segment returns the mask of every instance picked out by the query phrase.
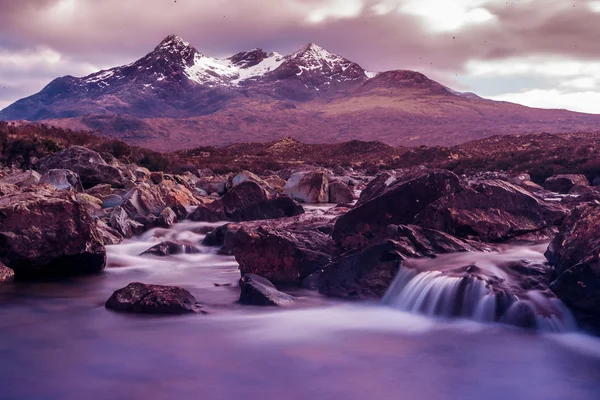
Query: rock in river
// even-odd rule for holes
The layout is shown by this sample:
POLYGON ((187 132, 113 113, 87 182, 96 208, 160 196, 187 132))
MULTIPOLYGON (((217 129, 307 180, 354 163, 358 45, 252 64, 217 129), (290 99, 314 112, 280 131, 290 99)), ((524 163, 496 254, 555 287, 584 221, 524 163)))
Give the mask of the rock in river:
POLYGON ((259 276, 251 274, 247 274, 242 276, 239 282, 241 292, 239 301, 243 304, 265 306, 283 306, 291 304, 294 302, 294 298, 288 294, 278 291, 272 283, 268 280, 259 276))
POLYGON ((14 193, 0 198, 0 261, 15 271, 16 279, 30 279, 98 272, 104 268, 106 253, 102 239, 92 218, 83 205, 79 204, 69 192, 59 192, 47 184, 32 189, 14 193))
POLYGON ((180 287, 170 286, 152 285, 135 282, 130 284, 124 288, 115 291, 105 304, 106 308, 121 312, 157 314, 173 314, 196 313, 202 312, 201 306, 191 294, 186 290, 180 287))

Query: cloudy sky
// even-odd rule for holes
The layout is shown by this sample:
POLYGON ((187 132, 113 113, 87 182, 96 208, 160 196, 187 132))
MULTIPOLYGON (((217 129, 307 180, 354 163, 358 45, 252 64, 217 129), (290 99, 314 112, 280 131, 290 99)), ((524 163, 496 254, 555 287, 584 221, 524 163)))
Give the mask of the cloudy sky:
POLYGON ((100 69, 128 63, 150 52, 167 34, 176 33, 207 55, 225 57, 239 51, 259 47, 288 54, 310 41, 357 62, 368 70, 411 69, 417 70, 457 90, 474 92, 485 97, 547 108, 563 108, 600 114, 600 1, 582 0, 237 0, 0 0, 0 109, 20 98, 35 93, 55 77, 65 75, 83 76, 100 69))

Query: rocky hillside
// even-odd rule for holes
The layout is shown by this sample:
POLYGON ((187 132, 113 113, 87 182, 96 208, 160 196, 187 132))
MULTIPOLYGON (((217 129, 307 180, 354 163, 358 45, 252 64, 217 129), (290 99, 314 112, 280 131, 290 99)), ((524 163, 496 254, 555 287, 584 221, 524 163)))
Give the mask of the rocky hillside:
POLYGON ((245 141, 268 142, 289 136, 306 143, 337 143, 353 140, 380 141, 393 146, 452 145, 496 135, 544 132, 588 132, 597 130, 600 116, 557 110, 541 110, 509 103, 486 100, 470 93, 458 93, 414 71, 401 70, 371 73, 353 62, 311 43, 291 54, 283 55, 258 49, 241 52, 225 59, 217 59, 203 54, 179 37, 170 35, 151 52, 133 63, 78 78, 68 76, 55 79, 40 92, 16 102, 0 112, 0 120, 46 121, 56 126, 78 130, 90 130, 137 145, 163 151, 189 149, 198 146, 221 146, 245 141))

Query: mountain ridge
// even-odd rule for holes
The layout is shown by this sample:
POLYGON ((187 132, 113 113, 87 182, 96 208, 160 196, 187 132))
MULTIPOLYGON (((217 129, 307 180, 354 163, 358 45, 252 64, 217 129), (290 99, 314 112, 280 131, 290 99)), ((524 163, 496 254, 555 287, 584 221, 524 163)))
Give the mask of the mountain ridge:
POLYGON ((596 131, 600 121, 600 116, 560 110, 544 110, 481 98, 475 94, 457 92, 416 71, 396 70, 371 73, 354 62, 311 43, 290 54, 284 55, 257 48, 219 59, 205 55, 177 35, 169 35, 149 53, 132 63, 97 72, 81 78, 66 76, 55 79, 38 93, 17 101, 0 112, 0 120, 18 120, 39 121, 67 128, 91 130, 106 136, 119 138, 134 144, 161 150, 176 150, 205 145, 217 146, 246 141, 270 141, 289 136, 310 143, 356 140, 379 140, 391 145, 452 145, 497 134, 548 132, 553 133, 596 131))

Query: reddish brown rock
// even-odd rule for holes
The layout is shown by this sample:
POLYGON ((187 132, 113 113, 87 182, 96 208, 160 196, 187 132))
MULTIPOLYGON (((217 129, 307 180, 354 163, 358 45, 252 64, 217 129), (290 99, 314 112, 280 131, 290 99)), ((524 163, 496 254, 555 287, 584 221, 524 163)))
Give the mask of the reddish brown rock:
POLYGON ((83 187, 87 189, 99 184, 109 184, 113 186, 122 186, 123 177, 120 170, 110 165, 96 152, 81 146, 72 146, 64 150, 53 154, 40 159, 37 165, 37 170, 44 173, 52 169, 68 169, 78 174, 82 183, 83 187))
POLYGON ((34 190, 15 193, 0 198, 0 261, 14 270, 17 279, 27 279, 71 275, 98 272, 104 268, 106 255, 103 241, 90 214, 67 192, 59 192, 49 186, 37 186, 34 190))
POLYGON ((458 237, 467 238, 475 238, 485 241, 501 241, 521 235, 545 229, 554 225, 559 225, 566 214, 566 210, 559 205, 541 200, 522 188, 501 180, 490 180, 474 183, 459 190, 434 202, 417 215, 414 222, 421 226, 445 232, 458 237))
POLYGON ((120 312, 158 314, 174 314, 197 313, 202 312, 201 306, 191 294, 186 290, 180 287, 170 286, 150 285, 136 282, 130 284, 126 287, 115 291, 105 304, 105 308, 120 312))
MULTIPOLYGON (((430 204, 444 196, 455 192, 460 186, 459 178, 451 172, 437 169, 425 170, 418 169, 405 174, 392 183, 381 182, 382 188, 377 190, 378 194, 354 208, 337 220, 333 234, 333 238, 344 248, 349 249, 360 247, 365 245, 383 229, 391 224, 411 224, 416 216, 430 204)), ((383 181, 384 176, 379 180, 383 181)), ((373 186, 371 190, 375 190, 373 186)))

